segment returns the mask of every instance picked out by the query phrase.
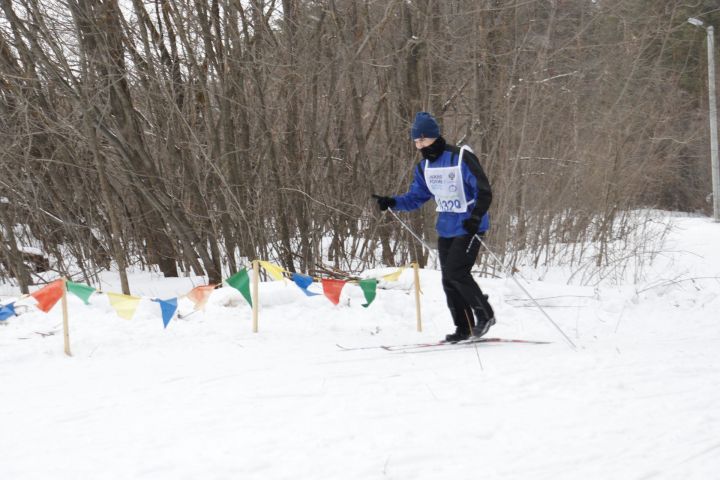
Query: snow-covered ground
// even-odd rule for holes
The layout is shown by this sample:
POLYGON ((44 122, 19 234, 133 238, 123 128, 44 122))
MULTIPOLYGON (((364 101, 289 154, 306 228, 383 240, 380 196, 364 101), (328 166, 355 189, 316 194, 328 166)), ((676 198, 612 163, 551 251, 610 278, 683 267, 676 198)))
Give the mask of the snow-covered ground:
MULTIPOLYGON (((205 311, 172 321, 164 330, 157 304, 143 301, 133 321, 119 319, 103 294, 93 296, 88 307, 75 297, 69 296, 72 357, 64 356, 59 305, 48 314, 33 311, 0 323, 0 479, 169 479, 553 479, 713 479, 720 473, 720 226, 709 219, 678 217, 663 249, 641 284, 592 287, 569 286, 556 275, 525 276, 523 283, 578 347, 575 351, 509 279, 478 279, 496 309, 498 323, 487 336, 552 341, 544 346, 507 343, 394 352, 377 349, 343 351, 335 345, 370 346, 435 341, 451 330, 437 271, 422 271, 424 332, 416 332, 412 272, 406 271, 398 283, 379 290, 375 301, 367 310, 359 287, 347 286, 337 307, 322 296, 307 297, 291 282, 262 282, 259 333, 252 333, 251 311, 237 291, 226 287, 214 292, 205 311)), ((165 279, 147 273, 131 277, 133 294, 163 297, 185 294, 193 285, 190 279, 165 279)), ((104 291, 120 291, 114 275, 106 275, 104 291)), ((3 286, 4 302, 16 293, 3 286)))

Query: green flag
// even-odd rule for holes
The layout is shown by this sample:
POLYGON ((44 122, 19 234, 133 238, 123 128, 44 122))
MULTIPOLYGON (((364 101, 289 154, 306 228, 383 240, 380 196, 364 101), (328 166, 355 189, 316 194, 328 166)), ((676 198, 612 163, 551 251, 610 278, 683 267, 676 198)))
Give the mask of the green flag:
POLYGON ((83 284, 76 283, 69 281, 66 282, 67 287, 67 291, 82 299, 86 306, 89 302, 89 297, 97 290, 90 286, 83 284))
POLYGON ((238 290, 252 307, 252 299, 250 291, 250 280, 246 269, 244 269, 225 280, 225 283, 234 288, 238 290))
POLYGON ((365 280, 362 280, 358 283, 363 291, 367 303, 362 305, 364 307, 368 307, 374 300, 376 296, 376 288, 378 283, 378 279, 369 279, 365 280))

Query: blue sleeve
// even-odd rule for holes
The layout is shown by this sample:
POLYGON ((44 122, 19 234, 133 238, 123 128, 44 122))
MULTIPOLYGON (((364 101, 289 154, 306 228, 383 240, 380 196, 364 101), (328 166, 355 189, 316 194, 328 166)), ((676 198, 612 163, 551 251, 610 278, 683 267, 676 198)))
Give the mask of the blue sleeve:
POLYGON ((432 195, 427 186, 425 180, 421 162, 415 170, 414 178, 409 190, 407 193, 393 197, 396 201, 395 210, 402 211, 410 211, 418 208, 432 197, 432 195))

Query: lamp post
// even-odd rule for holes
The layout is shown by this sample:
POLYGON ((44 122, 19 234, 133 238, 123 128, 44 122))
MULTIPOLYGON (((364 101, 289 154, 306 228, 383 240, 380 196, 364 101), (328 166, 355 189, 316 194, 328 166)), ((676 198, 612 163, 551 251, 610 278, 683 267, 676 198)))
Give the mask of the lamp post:
POLYGON ((718 158, 717 114, 716 97, 715 69, 714 60, 714 28, 711 26, 705 26, 704 22, 696 18, 690 17, 687 21, 693 25, 705 28, 707 33, 708 78, 709 100, 709 116, 710 130, 711 152, 712 185, 713 191, 713 217, 715 222, 720 222, 720 166, 718 158))

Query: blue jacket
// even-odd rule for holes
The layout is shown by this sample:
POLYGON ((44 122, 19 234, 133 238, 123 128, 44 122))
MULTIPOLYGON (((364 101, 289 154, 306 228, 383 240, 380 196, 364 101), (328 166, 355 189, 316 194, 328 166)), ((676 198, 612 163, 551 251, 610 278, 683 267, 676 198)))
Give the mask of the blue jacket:
MULTIPOLYGON (((440 237, 454 237, 486 232, 489 228, 489 217, 487 212, 492 200, 492 192, 486 176, 476 156, 467 149, 463 153, 461 170, 465 195, 468 204, 466 211, 461 213, 445 212, 439 213, 436 225, 436 229, 440 237), (463 221, 472 216, 482 219, 477 232, 467 232, 463 226, 463 221)), ((393 197, 396 202, 394 209, 401 211, 410 211, 420 207, 433 196, 426 183, 425 170, 435 168, 458 166, 460 148, 452 145, 446 145, 444 152, 436 159, 432 161, 425 159, 419 162, 415 169, 414 179, 407 193, 393 197)))

